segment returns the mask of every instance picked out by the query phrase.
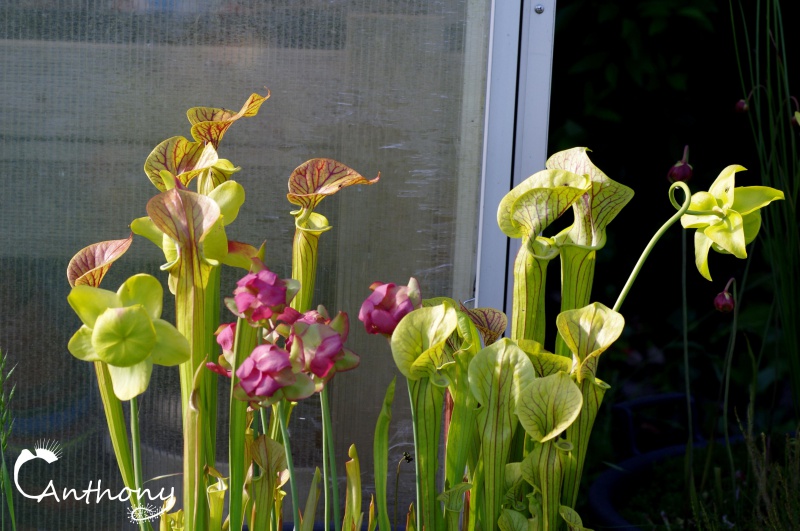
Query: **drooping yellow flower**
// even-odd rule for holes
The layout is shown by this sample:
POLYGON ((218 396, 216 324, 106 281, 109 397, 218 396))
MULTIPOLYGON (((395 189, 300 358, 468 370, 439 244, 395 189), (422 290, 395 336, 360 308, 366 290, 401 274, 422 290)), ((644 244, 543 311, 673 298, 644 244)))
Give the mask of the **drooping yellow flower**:
POLYGON ((741 187, 735 188, 735 174, 746 169, 738 165, 731 165, 724 169, 713 183, 708 192, 699 192, 692 195, 689 211, 680 219, 684 228, 696 228, 695 239, 695 262, 699 272, 707 279, 711 280, 708 264, 708 254, 710 249, 723 253, 732 254, 738 258, 747 258, 745 246, 754 240, 761 226, 761 216, 759 210, 773 201, 784 199, 784 192, 773 188, 763 186, 741 187))

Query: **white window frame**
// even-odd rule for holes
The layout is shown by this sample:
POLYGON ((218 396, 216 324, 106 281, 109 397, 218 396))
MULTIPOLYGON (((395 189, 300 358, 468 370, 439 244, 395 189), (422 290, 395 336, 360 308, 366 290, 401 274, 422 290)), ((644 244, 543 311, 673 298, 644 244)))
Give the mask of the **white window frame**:
POLYGON ((476 271, 475 306, 501 309, 510 317, 513 285, 513 262, 520 244, 519 240, 511 240, 502 233, 497 224, 497 208, 500 201, 509 190, 534 173, 544 168, 547 155, 547 146, 556 0, 497 0, 492 2, 487 80, 485 121, 476 271))

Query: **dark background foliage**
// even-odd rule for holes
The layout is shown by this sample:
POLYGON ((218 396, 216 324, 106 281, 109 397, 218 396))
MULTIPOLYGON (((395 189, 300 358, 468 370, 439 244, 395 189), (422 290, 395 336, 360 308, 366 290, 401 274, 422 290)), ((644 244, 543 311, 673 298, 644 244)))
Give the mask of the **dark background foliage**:
MULTIPOLYGON (((575 146, 587 146, 594 163, 613 179, 630 186, 637 194, 610 226, 608 245, 599 253, 593 298, 611 306, 649 238, 675 212, 667 197, 667 171, 682 155, 684 144, 689 146, 694 175, 689 184, 693 192, 706 190, 724 167, 737 163, 751 170, 737 175, 738 186, 760 185, 758 158, 746 114, 734 112, 735 103, 744 97, 734 47, 730 8, 727 0, 567 0, 558 2, 551 101, 549 153, 575 146)), ((613 386, 605 407, 624 399, 664 392, 684 392, 684 372, 681 327, 681 229, 674 225, 655 249, 621 310, 627 321, 626 330, 614 350, 605 355, 598 374, 613 386)), ((756 356, 765 345, 764 357, 758 369, 757 420, 763 430, 795 423, 782 360, 774 348, 774 332, 765 329, 772 297, 769 267, 757 243, 748 248, 753 256, 740 315, 732 378, 732 405, 743 417, 748 400, 748 386, 754 377, 747 347, 749 343, 756 356)), ((717 418, 722 367, 730 330, 731 315, 714 312, 713 300, 732 276, 741 283, 747 262, 711 252, 710 265, 713 283, 701 278, 693 263, 693 231, 688 232, 687 266, 691 384, 707 431, 717 418)), ((598 461, 614 457, 611 415, 606 412, 604 424, 598 425, 591 445, 600 447, 598 461)), ((798 69, 791 70, 800 50, 798 34, 788 29, 786 46, 792 85, 798 88, 798 69)), ((662 435, 685 443, 685 426, 679 423, 661 427, 662 435)), ((784 24, 797 24, 794 2, 784 2, 784 24)), ((744 2, 745 12, 755 13, 755 2, 744 2)))

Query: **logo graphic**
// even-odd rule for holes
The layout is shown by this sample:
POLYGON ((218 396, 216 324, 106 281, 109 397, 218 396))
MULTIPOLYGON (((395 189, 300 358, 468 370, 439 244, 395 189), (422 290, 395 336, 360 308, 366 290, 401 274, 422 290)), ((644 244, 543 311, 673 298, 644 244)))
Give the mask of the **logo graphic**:
POLYGON ((38 494, 29 494, 20 487, 19 480, 20 471, 23 465, 35 459, 42 459, 49 465, 54 463, 62 457, 62 448, 58 442, 45 440, 35 443, 33 452, 27 449, 22 450, 14 465, 14 481, 16 489, 26 498, 35 499, 39 504, 45 497, 53 497, 55 502, 65 501, 71 498, 77 501, 84 501, 88 505, 93 498, 96 504, 101 502, 105 496, 110 500, 125 502, 133 501, 134 506, 127 511, 131 521, 136 523, 155 519, 168 510, 174 502, 174 487, 171 487, 169 493, 165 494, 163 488, 155 495, 148 488, 142 489, 134 489, 124 488, 115 495, 108 489, 101 489, 102 481, 98 479, 97 486, 93 487, 94 482, 90 480, 87 488, 80 490, 73 488, 64 488, 59 492, 51 479, 43 491, 38 494), (153 505, 144 503, 146 497, 148 501, 159 500, 164 507, 160 509, 153 505), (171 503, 163 505, 169 499, 171 503))

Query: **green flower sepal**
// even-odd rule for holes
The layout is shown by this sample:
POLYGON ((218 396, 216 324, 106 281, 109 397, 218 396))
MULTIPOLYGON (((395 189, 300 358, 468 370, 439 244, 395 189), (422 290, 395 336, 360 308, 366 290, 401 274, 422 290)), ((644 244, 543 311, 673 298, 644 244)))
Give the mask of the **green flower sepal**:
POLYGON ((187 339, 171 324, 161 319, 163 290, 158 280, 151 275, 137 274, 125 281, 116 292, 85 285, 75 286, 66 299, 81 320, 83 324, 70 340, 68 346, 70 353, 78 359, 93 362, 98 361, 107 363, 115 395, 121 400, 129 400, 143 393, 148 387, 153 364, 168 366, 178 365, 189 359, 190 349, 187 339))
POLYGON ((759 210, 775 200, 784 200, 784 192, 773 188, 763 186, 741 187, 735 188, 735 174, 746 169, 738 165, 732 165, 725 168, 713 183, 708 192, 699 192, 692 195, 689 211, 681 219, 681 223, 684 228, 696 228, 695 238, 695 262, 698 270, 705 279, 711 280, 708 263, 708 254, 710 249, 726 254, 732 254, 738 258, 747 258, 746 245, 754 240, 761 226, 761 216, 759 210))

